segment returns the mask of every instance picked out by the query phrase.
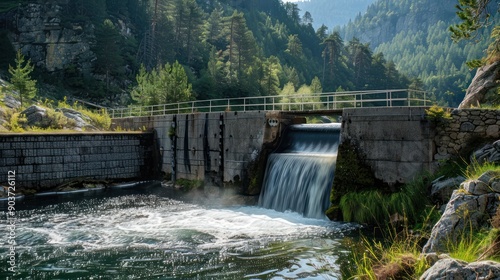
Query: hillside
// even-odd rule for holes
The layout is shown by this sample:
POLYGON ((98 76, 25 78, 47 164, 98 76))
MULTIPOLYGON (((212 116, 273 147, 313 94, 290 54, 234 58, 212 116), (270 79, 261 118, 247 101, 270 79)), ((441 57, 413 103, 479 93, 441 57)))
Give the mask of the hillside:
MULTIPOLYGON (((464 65, 467 60, 482 58, 489 42, 485 38, 489 37, 478 38, 477 42, 462 42, 458 44, 452 42, 448 28, 457 21, 455 5, 455 0, 434 1, 430 0, 404 1, 398 0, 377 1, 369 7, 366 14, 342 28, 337 29, 343 38, 350 39, 354 37, 358 38, 363 42, 369 43, 375 52, 382 52, 388 60, 394 61, 397 69, 401 72, 411 77, 418 77, 425 89, 434 92, 442 105, 457 106, 464 97, 465 90, 470 83, 475 72, 464 65)), ((492 22, 499 23, 498 16, 492 22)), ((489 34, 491 29, 487 29, 484 34, 489 34)))
POLYGON ((302 93, 308 94, 314 91, 354 90, 408 87, 409 79, 396 72, 394 65, 379 54, 375 54, 364 44, 356 40, 346 42, 323 29, 317 30, 302 20, 297 4, 272 0, 225 1, 179 0, 166 0, 155 6, 153 1, 129 0, 125 1, 97 0, 86 1, 44 0, 33 1, 25 0, 19 5, 8 5, 18 1, 7 0, 0 13, 0 24, 3 28, 0 34, 0 74, 7 78, 6 71, 18 48, 36 66, 35 75, 39 86, 51 85, 41 93, 58 99, 67 94, 108 106, 125 106, 131 103, 149 104, 198 99, 302 93), (160 93, 151 91, 151 98, 139 98, 146 86, 161 82, 166 89, 160 93), (177 81, 176 86, 167 86, 162 79, 177 81), (131 92, 135 92, 133 101, 130 97, 131 92))

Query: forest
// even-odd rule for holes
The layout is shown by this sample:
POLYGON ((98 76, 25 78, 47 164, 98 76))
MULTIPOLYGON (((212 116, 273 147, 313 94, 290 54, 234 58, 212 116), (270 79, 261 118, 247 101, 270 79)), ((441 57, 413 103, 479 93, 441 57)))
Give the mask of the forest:
MULTIPOLYGON (((62 72, 48 73, 42 69, 35 69, 35 76, 40 84, 50 84, 64 90, 57 90, 56 98, 62 98, 62 93, 108 106, 124 106, 132 103, 147 105, 191 100, 286 94, 379 89, 414 88, 432 90, 443 104, 454 105, 463 97, 463 90, 473 74, 463 64, 467 59, 476 58, 485 47, 479 44, 457 45, 451 41, 447 28, 452 19, 441 21, 422 28, 410 27, 395 33, 389 41, 378 44, 376 48, 355 30, 369 30, 389 19, 393 21, 409 10, 423 13, 401 0, 378 1, 370 6, 367 13, 343 28, 330 29, 324 25, 313 29, 314 14, 299 10, 298 4, 277 0, 72 0, 63 8, 61 26, 77 23, 92 23, 95 39, 93 50, 96 56, 91 76, 85 75, 76 65, 68 65, 62 72), (119 22, 125 22, 131 35, 123 36, 119 29, 119 22)), ((5 73, 16 52, 0 42, 0 71, 5 73)), ((423 5, 431 0, 417 0, 415 6, 423 5)), ((4 31, 0 37, 6 36, 4 31)))
MULTIPOLYGON (((399 0, 388 0, 386 1, 378 1, 370 5, 363 16, 359 15, 355 20, 341 28, 334 28, 345 38, 359 38, 363 42, 370 42, 370 46, 377 52, 383 53, 386 59, 394 62, 395 68, 405 75, 416 80, 423 89, 433 92, 440 105, 447 106, 457 106, 463 99, 465 92, 475 73, 475 68, 467 66, 466 62, 485 57, 485 51, 491 42, 490 35, 494 26, 500 22, 499 13, 493 13, 488 26, 472 39, 458 42, 453 41, 449 29, 451 25, 456 24, 459 19, 456 14, 457 10, 455 6, 458 2, 454 0, 433 1, 429 0, 403 1, 399 0)), ((495 11, 497 2, 491 0, 489 11, 495 11)))

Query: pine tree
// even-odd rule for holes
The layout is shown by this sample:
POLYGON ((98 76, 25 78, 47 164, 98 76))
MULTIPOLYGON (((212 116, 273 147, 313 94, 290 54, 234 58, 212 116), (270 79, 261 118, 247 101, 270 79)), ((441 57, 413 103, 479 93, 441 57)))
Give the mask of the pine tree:
POLYGON ((35 67, 31 63, 30 65, 30 60, 26 61, 20 50, 18 50, 16 56, 15 63, 15 67, 9 65, 9 70, 8 70, 11 75, 11 89, 17 91, 19 94, 22 107, 23 105, 23 99, 32 99, 36 96, 37 92, 36 84, 36 80, 31 79, 30 76, 35 67))

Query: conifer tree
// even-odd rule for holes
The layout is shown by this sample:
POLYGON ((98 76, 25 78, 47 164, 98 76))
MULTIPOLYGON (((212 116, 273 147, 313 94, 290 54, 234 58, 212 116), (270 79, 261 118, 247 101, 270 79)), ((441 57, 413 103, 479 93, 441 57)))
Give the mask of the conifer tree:
POLYGON ((19 93, 21 104, 23 107, 23 100, 35 98, 37 91, 36 84, 36 80, 32 80, 30 76, 35 67, 28 61, 27 62, 19 49, 16 55, 15 63, 14 67, 10 65, 8 70, 11 75, 11 88, 19 93))

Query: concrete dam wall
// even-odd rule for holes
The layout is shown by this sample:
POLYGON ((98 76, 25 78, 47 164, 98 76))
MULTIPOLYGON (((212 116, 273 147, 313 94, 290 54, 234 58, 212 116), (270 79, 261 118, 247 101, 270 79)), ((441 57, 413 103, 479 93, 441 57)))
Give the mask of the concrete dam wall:
POLYGON ((214 179, 217 186, 226 183, 238 183, 244 180, 249 180, 248 173, 252 164, 257 164, 261 156, 265 156, 264 150, 278 140, 283 126, 293 122, 293 117, 288 117, 280 112, 269 112, 259 111, 251 112, 197 113, 159 116, 113 119, 113 126, 125 129, 136 129, 141 128, 156 129, 162 156, 162 171, 175 177, 193 180, 203 180, 214 179))

